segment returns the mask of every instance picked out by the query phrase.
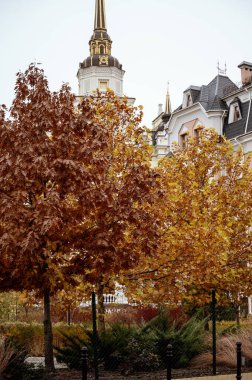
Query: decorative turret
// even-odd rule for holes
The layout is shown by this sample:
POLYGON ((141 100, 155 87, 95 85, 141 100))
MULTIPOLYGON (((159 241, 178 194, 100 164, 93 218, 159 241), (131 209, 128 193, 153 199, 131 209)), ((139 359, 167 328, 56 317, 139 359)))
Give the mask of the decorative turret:
POLYGON ((171 103, 169 89, 169 82, 167 88, 166 100, 165 107, 165 111, 163 115, 162 114, 162 119, 166 124, 169 119, 170 119, 172 111, 171 107, 171 103))
POLYGON ((89 42, 90 50, 90 56, 83 63, 83 67, 95 66, 99 65, 100 66, 113 66, 118 67, 120 70, 122 67, 117 59, 111 56, 112 41, 110 37, 107 32, 106 21, 105 7, 104 0, 96 0, 95 16, 94 25, 94 31, 92 36, 89 42))
POLYGON ((81 63, 77 76, 79 81, 79 95, 82 96, 90 93, 94 91, 98 88, 105 91, 108 87, 115 91, 116 95, 123 96, 123 80, 124 72, 121 65, 118 60, 111 55, 112 41, 107 32, 105 5, 105 0, 96 0, 95 4, 95 8, 94 31, 89 42, 90 56, 88 57, 81 63))

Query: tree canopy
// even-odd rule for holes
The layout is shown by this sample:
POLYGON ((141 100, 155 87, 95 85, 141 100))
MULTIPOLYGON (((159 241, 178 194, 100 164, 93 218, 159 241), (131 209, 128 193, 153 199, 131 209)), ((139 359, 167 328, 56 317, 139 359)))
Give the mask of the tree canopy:
POLYGON ((251 232, 252 210, 252 175, 248 160, 244 160, 243 154, 241 150, 234 152, 231 143, 224 139, 220 142, 218 134, 213 130, 202 130, 198 139, 190 139, 187 149, 183 149, 177 145, 173 145, 173 156, 162 160, 158 166, 160 195, 153 211, 161 222, 160 225, 158 249, 154 261, 151 257, 143 258, 141 267, 134 270, 128 278, 137 279, 136 292, 140 297, 144 296, 148 299, 170 302, 177 302, 183 300, 189 300, 195 304, 206 302, 209 298, 212 289, 216 289, 219 295, 224 293, 237 298, 237 294, 249 296, 252 291, 252 271, 249 265, 252 260, 252 245, 251 232))
POLYGON ((144 137, 145 129, 139 126, 142 116, 142 110, 129 105, 126 98, 120 99, 111 91, 104 93, 98 92, 82 99, 76 108, 75 97, 65 83, 59 92, 50 92, 43 70, 31 64, 25 73, 18 72, 13 104, 8 114, 5 106, 1 106, 0 115, 0 289, 35 290, 43 295, 49 319, 49 295, 76 282, 75 276, 82 275, 84 280, 94 284, 101 281, 100 277, 108 277, 123 269, 132 268, 138 261, 142 248, 148 256, 151 252, 151 246, 156 229, 147 206, 153 202, 153 189, 156 183, 156 175, 150 165, 151 151, 144 137))

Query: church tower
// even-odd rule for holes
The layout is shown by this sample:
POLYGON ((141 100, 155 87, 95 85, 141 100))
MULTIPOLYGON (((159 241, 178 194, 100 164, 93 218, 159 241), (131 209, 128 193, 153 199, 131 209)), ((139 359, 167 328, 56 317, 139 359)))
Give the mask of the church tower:
POLYGON ((122 66, 117 59, 113 57, 111 53, 112 41, 107 32, 105 5, 105 0, 96 0, 95 5, 95 12, 94 29, 93 34, 89 42, 90 55, 79 65, 77 76, 79 84, 79 96, 89 95, 98 88, 99 90, 104 91, 108 88, 112 89, 116 95, 123 97, 123 77, 125 72, 122 68, 122 66))

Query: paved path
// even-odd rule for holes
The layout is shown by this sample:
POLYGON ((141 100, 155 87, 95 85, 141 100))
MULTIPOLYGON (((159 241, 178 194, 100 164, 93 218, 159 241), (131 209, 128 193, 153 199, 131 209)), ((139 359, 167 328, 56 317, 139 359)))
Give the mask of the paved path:
MULTIPOLYGON (((33 364, 35 368, 44 367, 44 357, 29 357, 24 361, 29 364, 33 364)), ((67 369, 68 367, 63 363, 58 363, 56 359, 54 359, 55 367, 57 369, 67 369)))

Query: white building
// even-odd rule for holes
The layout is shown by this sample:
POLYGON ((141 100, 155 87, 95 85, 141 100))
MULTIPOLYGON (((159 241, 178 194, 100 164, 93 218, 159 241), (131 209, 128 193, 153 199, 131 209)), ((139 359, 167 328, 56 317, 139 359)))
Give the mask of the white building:
POLYGON ((163 120, 164 116, 161 112, 152 124, 154 152, 154 162, 172 151, 172 143, 176 142, 182 146, 185 146, 188 138, 196 136, 199 128, 203 126, 207 128, 214 128, 219 135, 223 135, 232 142, 235 147, 242 145, 245 156, 252 151, 252 111, 251 107, 252 91, 252 63, 247 62, 243 62, 238 66, 241 70, 241 86, 238 86, 225 75, 218 74, 209 84, 200 86, 190 86, 184 91, 183 96, 182 103, 177 109, 170 113, 168 120, 163 120))

